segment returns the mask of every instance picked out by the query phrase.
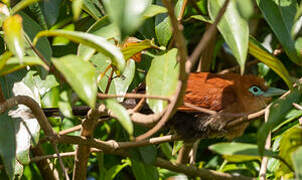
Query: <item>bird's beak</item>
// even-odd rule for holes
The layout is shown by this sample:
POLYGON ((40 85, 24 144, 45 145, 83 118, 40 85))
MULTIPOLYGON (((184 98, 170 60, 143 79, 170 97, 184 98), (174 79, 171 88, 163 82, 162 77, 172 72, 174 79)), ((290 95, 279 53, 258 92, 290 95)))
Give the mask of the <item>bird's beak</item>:
POLYGON ((266 89, 268 90, 266 91, 262 94, 264 97, 269 97, 281 95, 285 93, 286 92, 288 91, 282 89, 270 87, 271 88, 266 89))

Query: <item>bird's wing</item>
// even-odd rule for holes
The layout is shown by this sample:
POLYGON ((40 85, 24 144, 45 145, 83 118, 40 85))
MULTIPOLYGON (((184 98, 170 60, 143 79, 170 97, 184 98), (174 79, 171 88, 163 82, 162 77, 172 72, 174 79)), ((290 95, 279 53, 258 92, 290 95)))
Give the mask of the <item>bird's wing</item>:
MULTIPOLYGON (((236 103, 237 98, 233 88, 234 83, 230 80, 224 79, 222 77, 218 76, 213 77, 209 78, 206 73, 197 73, 195 74, 191 74, 188 80, 188 84, 185 96, 184 97, 184 102, 192 104, 199 107, 210 109, 216 111, 220 111, 229 105, 236 103)), ((193 112, 199 112, 196 110, 185 106, 181 106, 178 110, 180 111, 193 112)))

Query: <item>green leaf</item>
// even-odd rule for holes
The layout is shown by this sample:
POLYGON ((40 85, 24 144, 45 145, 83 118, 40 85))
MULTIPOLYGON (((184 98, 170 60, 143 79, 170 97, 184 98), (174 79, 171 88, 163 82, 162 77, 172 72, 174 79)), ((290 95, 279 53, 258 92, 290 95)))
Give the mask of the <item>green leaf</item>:
POLYGON ((0 70, 4 67, 6 63, 13 54, 9 51, 5 51, 0 57, 0 70))
MULTIPOLYGON (((257 145, 253 144, 241 143, 231 142, 233 143, 219 143, 209 146, 209 149, 225 156, 223 157, 229 161, 236 162, 240 162, 254 160, 261 160, 261 155, 260 157, 259 151, 257 145)), ((276 154, 270 151, 265 151, 264 154, 266 156, 272 157, 276 157, 276 154)))
POLYGON ((155 33, 158 41, 160 45, 164 46, 168 46, 167 45, 172 36, 172 29, 170 19, 167 17, 163 19, 159 18, 161 17, 156 16, 155 19, 156 24, 155 29, 155 33))
POLYGON ((149 0, 104 0, 103 2, 110 18, 119 28, 121 33, 122 39, 123 39, 128 35, 136 31, 138 27, 142 24, 144 19, 142 17, 147 8, 151 3, 153 1, 149 0))
POLYGON ((139 147, 138 149, 141 157, 144 163, 149 164, 154 164, 156 162, 157 152, 157 148, 153 145, 148 145, 150 146, 139 147))
POLYGON ((112 167, 108 170, 106 172, 105 176, 105 180, 110 180, 115 179, 116 175, 122 170, 126 167, 130 165, 129 162, 127 162, 125 163, 116 165, 112 167))
POLYGON ((85 102, 91 107, 93 108, 95 106, 97 89, 96 82, 96 75, 95 68, 88 62, 83 60, 79 57, 74 55, 69 55, 59 58, 53 58, 52 61, 55 66, 64 76, 66 80, 71 86, 81 99, 85 102))
POLYGON ((7 174, 10 179, 13 179, 14 175, 15 168, 16 150, 16 141, 14 124, 14 120, 10 117, 9 117, 7 112, 5 112, 1 114, 0 115, 0 155, 4 164, 5 170, 7 174))
MULTIPOLYGON (((295 151, 300 147, 302 146, 302 131, 301 127, 294 126, 283 133, 282 136, 279 147, 280 147, 280 151, 279 153, 280 157, 281 157, 292 166, 293 165, 292 156, 295 151)), ((278 176, 282 176, 286 174, 290 174, 293 172, 284 164, 282 162, 277 171, 278 176)))
POLYGON ((11 10, 11 14, 15 14, 16 12, 20 11, 25 8, 29 6, 31 4, 40 1, 38 0, 20 0, 22 1, 18 2, 19 3, 15 5, 11 10))
MULTIPOLYGON (((134 60, 131 59, 127 61, 127 65, 123 73, 118 78, 114 72, 113 77, 115 77, 111 82, 109 89, 108 94, 115 94, 122 95, 126 94, 127 91, 130 85, 133 80, 135 73, 135 64, 134 60)), ((99 53, 92 58, 92 62, 96 65, 97 69, 102 74, 105 70, 110 64, 107 62, 108 63, 104 63, 96 62, 104 58, 99 53)), ((108 77, 109 77, 112 70, 109 70, 99 82, 99 87, 102 92, 105 92, 108 82, 108 77)), ((121 102, 125 98, 119 97, 121 98, 117 98, 117 100, 121 102)))
POLYGON ((47 1, 42 1, 39 3, 41 11, 42 11, 46 21, 49 26, 51 26, 55 24, 59 16, 60 10, 60 8, 59 8, 62 1, 63 0, 45 0, 47 1))
POLYGON ((80 17, 80 15, 83 3, 83 0, 73 0, 72 3, 73 19, 76 20, 80 17))
POLYGON ((102 14, 99 9, 102 9, 103 8, 99 1, 97 0, 84 0, 83 9, 84 10, 91 16, 96 20, 97 20, 102 17, 102 14))
POLYGON ((299 65, 302 65, 302 59, 298 52, 295 48, 295 43, 291 34, 294 23, 294 21, 298 6, 297 1, 290 0, 256 0, 257 3, 265 19, 270 26, 276 36, 284 49, 290 60, 299 65))
POLYGON ((126 109, 116 101, 112 99, 104 99, 102 101, 106 107, 108 109, 114 114, 117 119, 125 129, 131 137, 133 134, 133 125, 129 115, 126 109))
POLYGON ((151 4, 153 5, 148 6, 146 10, 143 14, 143 17, 146 18, 150 18, 155 16, 159 14, 166 13, 167 13, 167 9, 165 7, 157 5, 151 4))
POLYGON ((118 48, 107 41, 103 38, 92 34, 82 32, 78 32, 74 31, 75 32, 60 30, 51 30, 47 31, 42 31, 38 33, 34 40, 34 44, 36 44, 37 40, 41 37, 46 36, 57 36, 64 37, 72 41, 86 45, 96 49, 96 51, 100 52, 107 56, 111 58, 112 64, 116 66, 120 72, 123 72, 126 63, 124 59, 122 54, 118 48))
MULTIPOLYGON (((25 33, 31 41, 33 40, 37 33, 43 30, 41 26, 36 22, 32 19, 26 14, 22 12, 19 14, 22 16, 23 20, 23 28, 25 33)), ((40 38, 36 45, 36 47, 41 54, 42 54, 44 58, 50 62, 50 60, 52 55, 52 51, 51 46, 47 38, 45 37, 41 37, 43 38, 40 38)), ((42 1, 45 2, 47 1, 42 1)))
POLYGON ((296 179, 302 179, 302 146, 301 146, 299 147, 298 147, 296 151, 292 153, 292 161, 294 165, 295 169, 295 175, 296 179))
POLYGON ((257 133, 257 141, 259 148, 260 155, 261 154, 263 154, 265 142, 268 135, 270 131, 276 127, 281 123, 284 121, 284 116, 285 118, 286 113, 292 109, 292 103, 296 102, 296 103, 300 101, 301 97, 302 89, 301 85, 298 85, 298 87, 294 88, 291 93, 286 96, 285 98, 279 99, 273 102, 269 109, 270 111, 268 119, 268 121, 261 126, 257 133))
MULTIPOLYGON (((240 66, 241 72, 241 74, 243 74, 248 50, 248 43, 249 29, 247 21, 242 17, 240 15, 237 9, 235 1, 231 0, 229 3, 226 11, 222 17, 218 25, 218 29, 224 38, 226 42, 230 48, 237 61, 240 66)), ((223 5, 225 0, 210 0, 212 1, 208 1, 208 8, 209 14, 212 20, 214 21, 219 11, 223 5)))
POLYGON ((155 44, 153 40, 145 40, 135 43, 133 43, 126 47, 121 50, 124 56, 125 60, 127 60, 136 54, 146 49, 151 48, 158 48, 155 44))
POLYGON ((133 172, 136 179, 153 180, 158 180, 159 178, 159 176, 157 168, 151 165, 145 164, 139 161, 132 159, 131 158, 132 165, 131 167, 133 172))
POLYGON ((69 118, 73 118, 73 116, 72 107, 70 102, 70 98, 67 91, 65 89, 62 93, 61 91, 60 97, 60 101, 59 99, 58 105, 60 110, 64 116, 69 118))
POLYGON ((27 67, 25 66, 30 66, 39 65, 45 67, 45 64, 37 57, 25 57, 23 58, 23 62, 21 65, 18 58, 13 58, 15 57, 8 59, 5 65, 0 71, 0 76, 8 74, 18 70, 27 67))
MULTIPOLYGON (((173 49, 168 52, 167 53, 160 56, 156 56, 152 61, 151 67, 150 68, 146 77, 146 93, 149 95, 170 96, 174 94, 176 87, 178 79, 179 71, 179 66, 176 59, 177 55, 177 49, 173 49)), ((160 100, 154 99, 147 99, 147 102, 150 108, 156 113, 161 112, 167 105, 167 101, 160 100)))
POLYGON ((24 54, 24 41, 22 23, 22 17, 19 15, 16 15, 9 17, 3 22, 4 37, 6 44, 7 42, 8 47, 12 53, 20 59, 20 62, 22 62, 24 54))
MULTIPOLYGON (((57 87, 53 87, 55 88, 50 89, 50 91, 46 92, 43 97, 41 101, 43 109, 44 108, 54 108, 58 107, 59 97, 59 88, 57 87)), ((63 115, 65 116, 64 113, 63 115)), ((66 117, 68 117, 67 115, 66 117)))
POLYGON ((202 15, 194 15, 190 16, 191 17, 187 20, 191 19, 195 19, 203 22, 210 23, 212 24, 213 22, 210 18, 202 15))
POLYGON ((249 53, 264 63, 268 66, 280 76, 285 82, 290 89, 292 89, 293 85, 291 78, 287 70, 280 60, 279 60, 274 56, 267 51, 259 42, 252 37, 250 37, 249 40, 249 53))
MULTIPOLYGON (((100 36, 106 39, 114 38, 118 40, 120 39, 119 36, 120 36, 119 31, 116 25, 112 24, 107 16, 104 17, 100 19, 91 26, 87 31, 87 32, 95 35, 100 36)), ((94 48, 80 44, 78 48, 77 54, 80 56, 82 56, 85 61, 86 59, 86 61, 90 59, 96 51, 94 48)))

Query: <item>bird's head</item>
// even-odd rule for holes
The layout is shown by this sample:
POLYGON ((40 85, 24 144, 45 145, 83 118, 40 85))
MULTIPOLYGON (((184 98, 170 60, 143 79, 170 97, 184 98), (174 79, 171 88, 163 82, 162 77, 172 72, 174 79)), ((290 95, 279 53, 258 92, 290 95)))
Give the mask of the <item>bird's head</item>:
POLYGON ((235 81, 234 86, 237 96, 241 102, 244 107, 246 112, 254 112, 259 110, 265 107, 270 101, 272 96, 280 95, 284 93, 286 91, 281 89, 266 86, 264 79, 261 78, 256 76, 250 75, 238 76, 238 75, 234 77, 232 77, 235 81))

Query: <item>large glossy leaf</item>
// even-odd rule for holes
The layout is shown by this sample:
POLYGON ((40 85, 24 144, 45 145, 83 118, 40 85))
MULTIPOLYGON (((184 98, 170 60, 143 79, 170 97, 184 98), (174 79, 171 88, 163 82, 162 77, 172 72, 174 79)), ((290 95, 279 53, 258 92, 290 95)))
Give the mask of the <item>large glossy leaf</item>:
MULTIPOLYGON (((233 143, 220 143, 209 146, 209 149, 225 156, 223 157, 229 161, 236 162, 248 161, 253 160, 261 160, 261 157, 259 153, 257 145, 253 144, 241 143, 231 142, 233 143)), ((278 155, 277 154, 270 151, 265 151, 264 155, 267 156, 271 157, 275 157, 278 155)))
POLYGON ((150 18, 159 14, 166 13, 167 13, 167 9, 165 7, 157 5, 151 4, 153 5, 148 6, 146 10, 143 14, 143 17, 146 18, 150 18))
POLYGON ((266 139, 270 131, 280 124, 283 121, 286 114, 288 112, 292 109, 292 103, 299 103, 301 98, 302 88, 300 84, 299 86, 294 88, 291 93, 284 98, 274 101, 269 110, 270 110, 268 121, 258 130, 257 135, 257 142, 259 147, 259 151, 261 155, 262 154, 264 150, 264 146, 266 141, 266 139))
MULTIPOLYGON (((249 29, 247 21, 242 17, 240 15, 236 6, 236 2, 232 0, 231 0, 228 5, 227 9, 223 16, 218 25, 219 32, 221 33, 231 50, 237 61, 240 66, 241 72, 242 75, 243 73, 248 50, 248 43, 249 29)), ((209 14, 212 20, 214 20, 218 14, 219 11, 223 5, 225 0, 210 0, 212 1, 208 1, 208 6, 209 14)))
POLYGON ((123 39, 128 35, 132 33, 142 24, 144 19, 142 18, 143 14, 147 8, 151 3, 151 1, 149 0, 104 0, 103 2, 110 18, 119 28, 121 33, 122 39, 123 39))
POLYGON ((257 3, 264 17, 279 40, 288 56, 291 60, 297 64, 302 65, 302 58, 299 54, 297 50, 295 48, 295 43, 291 35, 292 30, 296 13, 298 6, 297 1, 293 0, 256 0, 257 3))
POLYGON ((267 51, 259 42, 252 37, 250 37, 249 40, 249 53, 264 63, 279 75, 285 82, 290 89, 292 88, 293 84, 290 76, 287 70, 280 60, 279 60, 274 56, 267 51))
MULTIPOLYGON (((100 36, 106 39, 114 38, 118 40, 120 39, 119 36, 120 36, 119 31, 116 25, 115 25, 110 22, 108 16, 104 17, 99 20, 90 27, 87 32, 95 35, 100 36)), ((89 60, 93 55, 96 51, 94 48, 80 44, 78 48, 78 55, 83 57, 84 60, 89 60)))
POLYGON ((5 65, 0 71, 0 76, 3 75, 5 75, 18 70, 27 67, 25 66, 30 66, 39 65, 45 67, 45 64, 37 57, 25 57, 23 58, 23 62, 21 65, 18 58, 13 57, 13 58, 8 59, 5 65))
POLYGON ((298 179, 302 179, 302 163, 301 165, 302 161, 302 146, 298 147, 296 151, 292 154, 292 158, 293 164, 295 168, 295 177, 298 179))
POLYGON ((91 107, 93 108, 95 106, 97 89, 96 82, 96 75, 95 68, 88 62, 83 60, 79 57, 74 55, 69 55, 59 58, 53 58, 52 61, 57 69, 63 74, 66 80, 71 86, 81 99, 85 102, 91 107))
POLYGON ((125 129, 132 138, 133 132, 133 125, 129 115, 126 109, 120 104, 116 101, 112 99, 105 99, 101 101, 105 104, 105 105, 107 109, 108 109, 114 114, 117 119, 125 129))
POLYGON ((15 168, 16 148, 16 141, 14 124, 14 120, 9 116, 7 112, 0 114, 0 155, 2 160, 4 164, 5 170, 7 174, 10 179, 13 179, 14 175, 15 168))
MULTIPOLYGON (((172 96, 175 91, 177 83, 179 72, 179 66, 177 62, 176 56, 177 56, 177 49, 173 49, 168 52, 160 56, 156 56, 152 61, 152 63, 146 78, 146 93, 149 95, 172 96)), ((147 99, 147 102, 150 108, 155 112, 160 112, 167 106, 167 102, 162 100, 151 99, 147 99)))
POLYGON ((4 23, 3 21, 3 26, 5 41, 7 43, 8 47, 13 54, 19 58, 21 63, 24 55, 24 42, 22 22, 22 17, 19 15, 15 15, 5 19, 4 23))
POLYGON ((105 39, 99 36, 96 36, 92 34, 81 32, 75 32, 60 30, 53 30, 49 31, 42 31, 38 33, 34 40, 34 44, 36 44, 37 40, 41 37, 46 36, 57 36, 64 37, 72 41, 84 44, 91 47, 111 58, 112 62, 112 64, 116 66, 120 72, 123 72, 126 63, 124 59, 122 54, 118 48, 110 43, 105 39))
MULTIPOLYGON (((19 14, 22 16, 23 20, 23 28, 25 33, 31 41, 33 40, 37 33, 43 30, 41 26, 36 22, 32 19, 26 14, 22 12, 19 14)), ((41 54, 42 54, 44 58, 50 62, 50 59, 52 55, 52 50, 49 42, 47 38, 45 37, 41 37, 43 38, 40 38, 36 45, 36 47, 41 54)))

